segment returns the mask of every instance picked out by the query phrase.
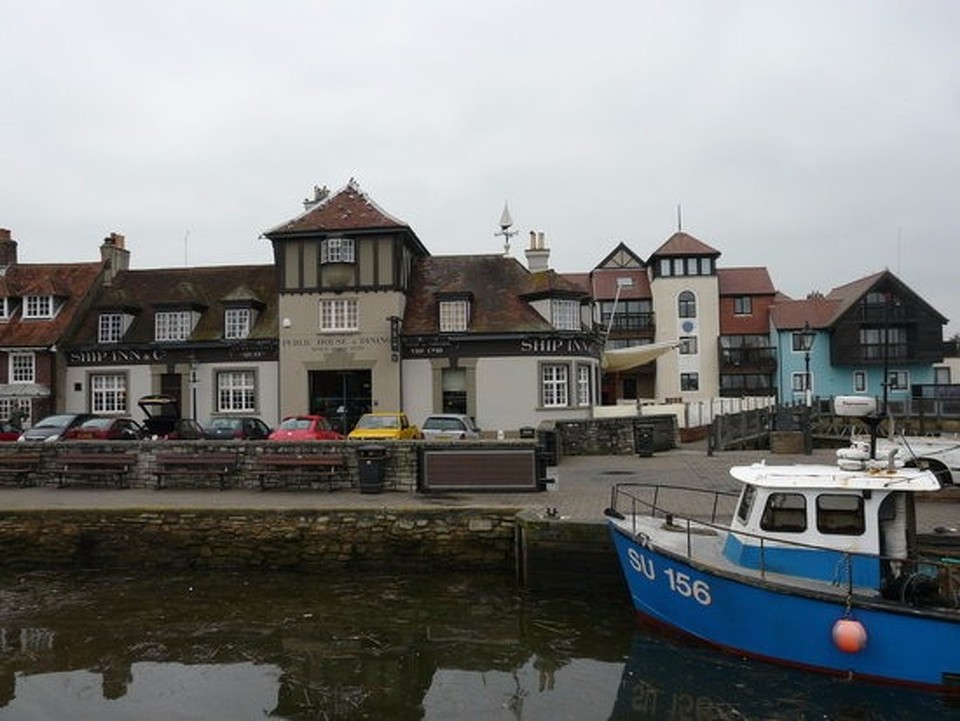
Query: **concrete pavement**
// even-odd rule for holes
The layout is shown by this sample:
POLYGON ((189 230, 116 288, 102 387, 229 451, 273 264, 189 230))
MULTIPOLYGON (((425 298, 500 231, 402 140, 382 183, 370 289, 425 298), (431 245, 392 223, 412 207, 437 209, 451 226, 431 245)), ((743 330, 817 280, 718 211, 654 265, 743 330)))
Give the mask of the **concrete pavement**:
MULTIPOLYGON (((237 489, 162 490, 67 487, 0 488, 0 511, 72 509, 125 509, 147 511, 194 508, 303 510, 334 509, 468 508, 473 507, 513 508, 546 513, 547 508, 555 509, 559 517, 581 521, 602 519, 602 512, 609 504, 611 487, 619 482, 659 482, 735 490, 739 486, 729 477, 728 468, 765 460, 771 465, 817 462, 833 464, 835 452, 829 449, 818 450, 812 455, 772 455, 767 451, 726 451, 709 456, 703 443, 686 445, 648 457, 626 456, 587 456, 567 457, 550 473, 557 478, 550 490, 534 493, 464 492, 434 494, 409 493, 385 490, 381 493, 360 493, 352 489, 326 490, 265 491, 237 489)), ((918 509, 920 531, 929 531, 938 526, 960 528, 960 503, 921 503, 918 509)))

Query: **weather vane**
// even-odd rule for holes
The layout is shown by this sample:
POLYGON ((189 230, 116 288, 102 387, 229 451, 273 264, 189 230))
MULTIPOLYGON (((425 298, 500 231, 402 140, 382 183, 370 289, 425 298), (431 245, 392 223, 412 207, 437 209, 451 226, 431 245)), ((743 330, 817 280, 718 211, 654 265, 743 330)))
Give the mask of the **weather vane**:
POLYGON ((496 236, 503 236, 504 240, 504 255, 509 257, 510 251, 510 239, 519 232, 515 230, 510 230, 513 224, 506 201, 504 207, 499 223, 501 231, 493 233, 496 236))

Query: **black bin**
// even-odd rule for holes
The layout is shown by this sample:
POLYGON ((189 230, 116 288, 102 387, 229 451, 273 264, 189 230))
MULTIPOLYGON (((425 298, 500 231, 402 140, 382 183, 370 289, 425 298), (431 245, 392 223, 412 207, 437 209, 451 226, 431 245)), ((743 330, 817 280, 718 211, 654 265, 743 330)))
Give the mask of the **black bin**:
POLYGON ((386 448, 379 445, 365 445, 357 448, 359 483, 359 489, 361 493, 380 493, 383 489, 386 459, 386 448))
POLYGON ((635 452, 642 457, 649 457, 653 455, 654 449, 654 426, 650 424, 636 424, 634 431, 635 452))

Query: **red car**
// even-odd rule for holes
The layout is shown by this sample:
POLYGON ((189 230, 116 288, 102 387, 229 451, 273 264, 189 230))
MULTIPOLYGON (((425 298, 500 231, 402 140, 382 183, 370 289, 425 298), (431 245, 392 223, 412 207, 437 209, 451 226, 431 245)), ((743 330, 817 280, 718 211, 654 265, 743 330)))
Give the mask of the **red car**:
POLYGON ((335 431, 327 419, 319 415, 298 415, 285 418, 278 427, 268 436, 268 440, 281 441, 340 440, 344 438, 339 432, 335 431))
POLYGON ((63 436, 63 440, 141 440, 144 435, 144 429, 137 421, 127 417, 96 417, 85 421, 79 425, 68 429, 63 436))

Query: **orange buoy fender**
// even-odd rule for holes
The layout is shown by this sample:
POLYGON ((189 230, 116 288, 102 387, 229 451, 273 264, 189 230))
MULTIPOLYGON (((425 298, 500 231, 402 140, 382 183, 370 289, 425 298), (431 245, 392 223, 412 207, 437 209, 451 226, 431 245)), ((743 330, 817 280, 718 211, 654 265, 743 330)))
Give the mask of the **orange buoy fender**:
POLYGON ((835 646, 841 651, 847 653, 858 653, 865 647, 867 640, 867 633, 865 627, 858 621, 847 618, 843 618, 836 621, 832 630, 832 636, 835 646))

